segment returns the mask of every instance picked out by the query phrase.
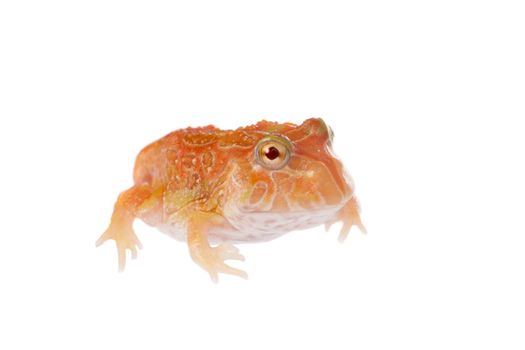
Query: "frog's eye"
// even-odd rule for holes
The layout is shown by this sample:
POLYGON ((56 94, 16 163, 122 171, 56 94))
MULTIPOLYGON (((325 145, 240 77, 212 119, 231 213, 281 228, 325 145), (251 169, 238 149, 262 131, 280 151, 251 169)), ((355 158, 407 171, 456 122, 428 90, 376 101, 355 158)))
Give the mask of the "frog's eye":
POLYGON ((258 144, 255 150, 255 157, 258 163, 264 167, 273 170, 279 169, 285 166, 288 162, 290 157, 291 147, 290 142, 286 139, 276 136, 271 136, 262 139, 258 144))

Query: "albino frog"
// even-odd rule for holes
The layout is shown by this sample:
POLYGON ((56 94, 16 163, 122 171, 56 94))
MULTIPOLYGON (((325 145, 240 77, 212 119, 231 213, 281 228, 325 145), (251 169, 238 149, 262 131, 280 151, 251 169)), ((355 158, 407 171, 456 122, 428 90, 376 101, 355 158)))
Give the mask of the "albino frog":
POLYGON ((213 281, 217 281, 219 272, 247 278, 247 273, 224 263, 226 259, 245 260, 233 243, 267 241, 291 231, 309 228, 324 224, 327 229, 338 220, 343 223, 339 238, 343 242, 353 225, 357 225, 362 232, 366 232, 360 220, 358 203, 354 193, 353 185, 342 164, 332 153, 333 133, 322 119, 308 119, 300 125, 262 121, 257 124, 232 130, 221 130, 213 126, 177 130, 145 147, 137 156, 134 171, 134 185, 120 194, 115 206, 109 227, 96 242, 97 246, 111 239, 115 240, 118 253, 119 270, 125 270, 126 250, 130 250, 133 258, 137 256, 137 249, 142 247, 132 227, 135 217, 177 239, 187 241, 192 259, 208 272, 213 281))

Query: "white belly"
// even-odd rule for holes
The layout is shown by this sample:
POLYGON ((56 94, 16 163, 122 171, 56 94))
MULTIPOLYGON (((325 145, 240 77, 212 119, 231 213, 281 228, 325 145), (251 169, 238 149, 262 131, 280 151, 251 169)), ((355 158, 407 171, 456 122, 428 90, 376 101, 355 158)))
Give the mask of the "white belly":
POLYGON ((278 237, 288 232, 316 227, 332 220, 340 208, 338 207, 334 207, 321 210, 277 213, 271 212, 243 212, 239 210, 230 210, 225 216, 234 229, 226 232, 217 232, 218 236, 230 241, 245 242, 250 242, 267 241, 278 237))
MULTIPOLYGON (((305 211, 297 212, 274 213, 270 212, 242 212, 237 210, 226 213, 226 218, 229 223, 229 225, 209 229, 208 234, 211 243, 226 242, 258 242, 272 240, 288 232, 316 227, 332 220, 339 207, 309 212, 305 211)), ((182 225, 174 225, 166 223, 158 226, 159 230, 178 240, 185 241, 187 236, 186 231, 186 227, 182 225)))

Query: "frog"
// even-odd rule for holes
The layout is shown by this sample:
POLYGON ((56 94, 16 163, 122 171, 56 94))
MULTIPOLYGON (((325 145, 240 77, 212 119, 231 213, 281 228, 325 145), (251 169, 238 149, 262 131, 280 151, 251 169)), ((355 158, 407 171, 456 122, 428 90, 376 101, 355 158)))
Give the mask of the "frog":
POLYGON ((360 206, 354 191, 354 182, 333 150, 334 133, 322 118, 308 118, 300 124, 275 122, 263 120, 252 125, 224 131, 212 125, 176 130, 144 147, 136 157, 133 173, 133 185, 118 195, 109 225, 96 242, 96 247, 111 239, 116 242, 119 272, 125 270, 128 251, 134 260, 142 246, 133 228, 134 219, 138 219, 179 241, 187 242, 192 260, 207 272, 213 282, 217 282, 219 273, 248 278, 247 273, 226 263, 226 259, 245 261, 236 244, 269 241, 290 232, 324 225, 327 232, 334 223, 342 222, 338 240, 343 242, 354 225, 366 233, 360 217, 360 206))

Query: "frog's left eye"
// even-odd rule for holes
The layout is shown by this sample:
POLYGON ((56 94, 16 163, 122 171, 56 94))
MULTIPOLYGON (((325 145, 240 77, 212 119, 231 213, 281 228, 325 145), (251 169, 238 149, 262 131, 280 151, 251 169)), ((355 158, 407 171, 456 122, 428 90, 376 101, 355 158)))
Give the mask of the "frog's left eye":
POLYGON ((255 157, 258 163, 264 167, 273 170, 279 169, 285 166, 288 162, 290 157, 291 147, 290 143, 287 139, 276 136, 270 136, 262 139, 258 144, 255 150, 255 157))

